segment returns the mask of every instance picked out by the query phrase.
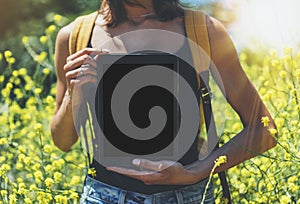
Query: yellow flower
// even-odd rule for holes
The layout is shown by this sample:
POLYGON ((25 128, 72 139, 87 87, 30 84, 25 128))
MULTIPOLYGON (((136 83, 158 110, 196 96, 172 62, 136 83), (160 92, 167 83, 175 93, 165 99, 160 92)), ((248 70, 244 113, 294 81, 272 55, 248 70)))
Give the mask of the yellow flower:
POLYGON ((96 175, 96 169, 94 168, 89 168, 88 170, 88 174, 92 176, 93 177, 97 176, 96 175))
POLYGON ((54 15, 53 19, 56 24, 59 24, 62 18, 62 16, 58 14, 54 15))
POLYGON ((31 159, 30 157, 29 157, 25 157, 24 160, 24 164, 28 165, 29 163, 30 165, 31 159))
POLYGON ((29 190, 34 191, 38 190, 37 186, 35 184, 31 184, 29 188, 29 190))
POLYGON ((45 180, 45 184, 47 188, 51 188, 54 183, 54 180, 52 178, 48 178, 45 180))
POLYGON ((223 164, 227 162, 227 158, 224 154, 223 156, 219 156, 215 161, 216 162, 214 162, 216 167, 222 166, 220 165, 223 164))
POLYGON ((247 55, 245 53, 241 53, 239 58, 240 58, 241 61, 246 61, 247 59, 247 55))
POLYGON ((5 52, 4 50, 4 57, 7 59, 11 57, 12 57, 12 52, 10 50, 6 50, 5 52))
MULTIPOLYGON (((29 132, 28 135, 28 137, 32 139, 33 138, 37 135, 36 134, 35 132, 29 132)), ((31 117, 28 117, 29 120, 31 117)))
POLYGON ((28 36, 23 36, 22 39, 22 43, 24 44, 28 44, 29 40, 28 36))
POLYGON ((245 194, 247 191, 247 186, 243 183, 242 182, 239 186, 239 193, 241 194, 245 194))
POLYGON ((293 96, 297 96, 297 89, 294 88, 290 90, 291 95, 293 96))
POLYGON ((19 85, 21 82, 20 78, 16 78, 13 82, 15 85, 19 85))
POLYGON ((54 169, 52 165, 49 164, 45 166, 45 171, 48 172, 52 171, 54 169))
POLYGON ((273 59, 271 63, 273 67, 279 67, 280 66, 280 62, 276 59, 274 59, 274 61, 273 59))
POLYGON ((55 95, 56 93, 56 87, 52 87, 50 91, 51 95, 55 95))
POLYGON ((4 170, 2 171, 7 172, 11 170, 11 169, 10 165, 6 164, 2 164, 2 167, 1 165, 0 170, 4 170))
POLYGON ((44 51, 42 52, 38 55, 34 56, 34 60, 38 63, 42 63, 46 58, 48 54, 46 54, 48 53, 44 51))
POLYGON ((58 169, 62 168, 62 167, 65 163, 66 162, 62 159, 58 159, 58 160, 53 161, 53 166, 58 169))
POLYGON ((37 131, 41 131, 43 127, 44 126, 40 123, 36 123, 38 124, 35 124, 34 129, 37 131))
POLYGON ((2 61, 3 57, 3 55, 0 51, 0 61, 2 61))
POLYGON ((19 186, 25 186, 24 181, 22 178, 19 177, 16 179, 19 184, 19 186))
POLYGON ((56 29, 56 26, 55 25, 51 25, 46 29, 46 33, 51 34, 49 35, 53 34, 56 29))
POLYGON ((17 170, 23 170, 24 167, 22 163, 17 162, 15 167, 16 167, 17 170))
POLYGON ((6 88, 10 89, 14 86, 13 85, 12 83, 7 83, 6 88))
POLYGON ((285 70, 281 70, 279 73, 279 76, 282 78, 286 78, 287 76, 287 72, 285 70))
POLYGON ((32 90, 32 86, 29 84, 25 84, 24 88, 27 92, 28 91, 32 90))
POLYGON ((22 93, 21 89, 17 88, 15 90, 14 88, 14 93, 18 99, 22 98, 23 97, 23 93, 22 93))
POLYGON ((8 97, 10 93, 10 89, 4 88, 6 89, 2 89, 1 91, 1 95, 5 98, 7 98, 8 97))
POLYGON ((23 162, 26 156, 23 154, 19 154, 18 156, 18 160, 21 162, 23 162))
POLYGON ((14 64, 16 60, 14 57, 9 57, 11 58, 7 58, 8 65, 9 64, 14 64))
POLYGON ((277 134, 277 130, 272 128, 271 128, 268 130, 272 136, 275 136, 277 134))
POLYGON ((268 127, 269 125, 270 120, 268 116, 263 117, 261 119, 261 123, 263 123, 264 127, 268 127))
POLYGON ((293 183, 291 184, 289 184, 289 188, 290 188, 292 192, 296 193, 299 192, 300 186, 293 183))
POLYGON ((3 83, 5 79, 5 76, 4 75, 0 75, 0 83, 3 83))
POLYGON ((34 176, 36 181, 37 181, 39 184, 42 179, 43 179, 43 175, 41 171, 38 170, 34 172, 34 176))
POLYGON ((56 195, 54 198, 57 203, 62 204, 67 204, 68 202, 68 198, 65 196, 60 195, 56 195))
POLYGON ((46 44, 48 39, 47 36, 41 36, 40 39, 39 39, 42 44, 46 44))
POLYGON ((25 68, 20 68, 19 71, 19 75, 21 76, 25 76, 27 73, 27 69, 25 68))
POLYGON ((25 195, 27 192, 27 190, 25 188, 25 183, 19 183, 19 187, 17 193, 18 191, 19 196, 21 193, 21 195, 25 195))
POLYGON ((0 194, 3 198, 4 197, 7 195, 8 195, 8 194, 7 190, 0 190, 0 194))
POLYGON ((281 204, 289 204, 291 201, 290 197, 286 195, 282 195, 284 196, 281 196, 280 201, 281 204))
POLYGON ((294 175, 294 176, 289 177, 288 179, 288 183, 296 183, 298 181, 298 177, 294 175))
POLYGON ((48 144, 46 144, 43 149, 45 153, 50 153, 52 151, 52 147, 48 144))
POLYGON ((77 200, 79 197, 78 193, 73 191, 70 191, 70 198, 74 200, 77 200))
POLYGON ((75 175, 76 176, 73 176, 70 182, 71 187, 72 186, 80 183, 81 181, 80 177, 75 175))
POLYGON ((55 172, 53 178, 54 176, 54 180, 57 182, 61 181, 62 179, 62 174, 59 172, 55 172))
POLYGON ((3 163, 6 159, 6 157, 4 156, 0 156, 0 163, 3 163))
POLYGON ((29 198, 25 198, 24 200, 25 204, 32 204, 33 203, 31 199, 29 198))
POLYGON ((44 74, 47 75, 50 73, 50 69, 48 68, 44 68, 43 71, 44 74))
POLYGON ((10 194, 9 197, 9 203, 12 204, 17 203, 17 198, 16 194, 10 194))
POLYGON ((18 77, 19 73, 17 70, 14 70, 12 73, 12 74, 14 77, 18 77))
POLYGON ((37 199, 39 202, 40 203, 50 203, 51 200, 52 202, 52 194, 43 192, 38 192, 37 195, 37 199))
POLYGON ((46 99, 46 103, 51 104, 53 104, 55 101, 53 97, 51 96, 47 96, 46 99))
POLYGON ((4 138, 0 138, 0 145, 4 145, 8 143, 8 142, 7 138, 3 137, 4 138))
MULTIPOLYGON (((295 74, 298 79, 300 79, 300 69, 296 69, 295 74)), ((1 61, 1 60, 0 59, 0 61, 1 61)))

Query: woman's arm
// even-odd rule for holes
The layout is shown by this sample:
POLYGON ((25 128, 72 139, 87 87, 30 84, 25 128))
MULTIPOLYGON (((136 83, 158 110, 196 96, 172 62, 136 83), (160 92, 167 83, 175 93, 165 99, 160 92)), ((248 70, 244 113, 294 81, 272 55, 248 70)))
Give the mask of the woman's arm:
POLYGON ((267 116, 270 120, 268 128, 276 128, 271 116, 254 87, 244 72, 240 64, 235 47, 230 37, 220 22, 208 16, 207 20, 212 57, 212 60, 215 65, 220 76, 225 90, 226 99, 238 114, 244 127, 243 130, 234 137, 227 143, 213 152, 203 160, 200 160, 187 167, 177 164, 165 169, 164 166, 169 166, 167 161, 154 162, 146 160, 135 160, 134 164, 144 169, 152 170, 157 172, 150 174, 114 167, 108 168, 109 170, 118 172, 140 180, 148 184, 189 184, 194 183, 204 178, 208 177, 216 159, 220 156, 227 155, 227 162, 216 169, 216 173, 227 169, 266 151, 276 145, 276 141, 260 121, 263 116, 267 116))
POLYGON ((250 81, 241 67, 235 47, 230 37, 220 22, 210 17, 208 17, 207 23, 211 48, 212 60, 216 67, 221 77, 225 91, 226 98, 229 103, 238 114, 244 127, 242 131, 219 149, 211 153, 209 157, 200 163, 205 162, 207 166, 211 167, 214 161, 219 155, 227 155, 227 163, 222 165, 218 170, 219 171, 227 169, 268 150, 276 145, 276 139, 273 138, 268 130, 268 128, 276 128, 273 120, 271 116, 253 85, 250 81), (261 122, 261 118, 265 116, 269 117, 270 121, 269 126, 267 129, 261 122))
POLYGON ((68 151, 71 147, 77 140, 78 138, 74 125, 72 111, 72 104, 70 95, 67 90, 67 81, 65 75, 64 67, 66 63, 69 52, 68 44, 69 40, 69 36, 73 25, 68 25, 60 30, 57 36, 56 42, 55 57, 55 64, 57 77, 56 100, 56 108, 55 113, 50 123, 50 127, 52 136, 54 142, 60 149, 64 151, 68 151))
POLYGON ((98 49, 90 48, 86 48, 75 53, 69 56, 69 37, 73 26, 73 22, 60 30, 57 36, 55 56, 55 64, 57 76, 56 106, 56 111, 50 123, 51 132, 54 143, 63 151, 69 151, 73 144, 79 139, 74 124, 74 114, 79 107, 82 101, 82 95, 81 88, 84 84, 97 82, 96 71, 94 68, 96 66, 95 59, 90 58, 91 53, 96 54, 108 53, 98 49), (79 75, 83 71, 85 75, 79 75))

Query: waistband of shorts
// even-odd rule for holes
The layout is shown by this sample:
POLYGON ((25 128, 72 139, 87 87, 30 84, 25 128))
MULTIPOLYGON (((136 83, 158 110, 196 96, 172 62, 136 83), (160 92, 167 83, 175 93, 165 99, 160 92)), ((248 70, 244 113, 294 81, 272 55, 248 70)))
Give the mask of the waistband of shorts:
MULTIPOLYGON (((91 185, 91 187, 102 188, 100 187, 108 188, 116 193, 122 193, 120 192, 127 193, 133 193, 146 198, 149 197, 160 197, 165 196, 169 194, 174 194, 174 192, 179 191, 183 193, 184 196, 186 191, 188 193, 190 192, 194 190, 192 189, 198 190, 203 189, 203 192, 205 188, 209 179, 207 178, 204 179, 194 184, 188 186, 180 187, 178 189, 171 191, 165 191, 152 194, 145 194, 137 192, 133 192, 131 191, 107 184, 95 179, 88 175, 87 174, 85 181, 85 185, 87 186, 91 185)), ((212 184, 213 183, 209 184, 212 185, 212 184)))

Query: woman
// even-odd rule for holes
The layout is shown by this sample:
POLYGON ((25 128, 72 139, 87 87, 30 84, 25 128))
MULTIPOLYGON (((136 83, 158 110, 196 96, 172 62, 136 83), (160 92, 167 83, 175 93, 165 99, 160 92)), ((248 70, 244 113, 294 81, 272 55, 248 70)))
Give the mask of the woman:
MULTIPOLYGON (((211 58, 221 77, 224 87, 226 99, 238 114, 244 126, 243 130, 234 137, 230 141, 201 160, 195 158, 177 162, 170 167, 168 161, 133 160, 134 164, 142 169, 154 171, 150 174, 142 174, 129 169, 115 168, 105 168, 95 161, 90 166, 96 168, 97 174, 94 179, 87 175, 82 202, 94 203, 200 203, 208 177, 216 159, 222 155, 227 155, 227 162, 216 169, 216 172, 223 171, 272 148, 276 145, 276 141, 260 121, 263 116, 270 119, 269 128, 275 128, 275 125, 267 109, 253 86, 241 68, 235 48, 229 36, 220 22, 210 16, 206 16, 207 25, 210 42, 211 58)), ((97 59, 90 56, 91 53, 100 55, 109 52, 118 52, 126 50, 135 45, 131 43, 130 38, 121 39, 123 47, 100 47, 110 38, 141 29, 162 29, 185 36, 183 9, 179 4, 178 0, 103 0, 90 40, 89 47, 69 56, 69 50, 68 45, 71 31, 74 26, 73 22, 60 30, 57 37, 55 59, 58 79, 57 84, 57 105, 55 114, 51 122, 51 131, 54 143, 62 150, 67 152, 78 139, 78 135, 73 121, 76 116, 73 110, 82 104, 82 90, 80 89, 84 84, 96 82, 96 72, 93 68, 97 59)), ((211 186, 205 196, 205 203, 214 203, 213 189, 211 186)), ((198 152, 191 150, 186 156, 194 155, 198 152)), ((157 43, 157 39, 150 39, 150 43, 157 43)))

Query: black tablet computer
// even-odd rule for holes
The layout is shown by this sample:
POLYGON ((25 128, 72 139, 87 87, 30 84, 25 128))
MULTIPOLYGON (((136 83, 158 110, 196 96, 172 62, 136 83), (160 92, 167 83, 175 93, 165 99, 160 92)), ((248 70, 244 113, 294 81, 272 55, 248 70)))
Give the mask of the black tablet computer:
POLYGON ((180 124, 180 112, 177 99, 173 96, 178 94, 178 57, 174 55, 163 53, 137 53, 124 55, 120 54, 114 54, 100 55, 97 63, 98 85, 95 100, 95 106, 97 121, 100 128, 101 134, 96 133, 98 144, 95 144, 99 149, 97 157, 102 165, 107 166, 119 166, 133 168, 132 160, 136 158, 142 158, 154 160, 176 160, 176 157, 179 144, 174 143, 174 139, 177 135, 180 124))

